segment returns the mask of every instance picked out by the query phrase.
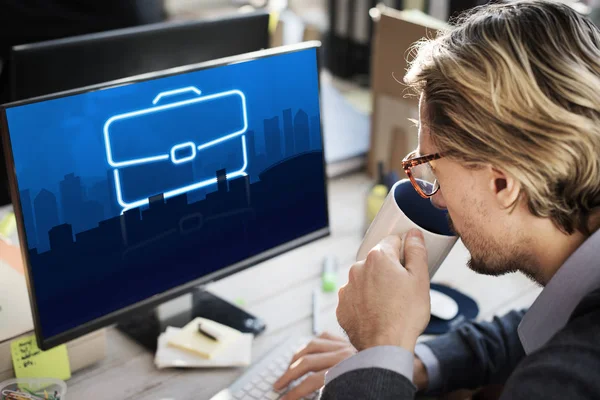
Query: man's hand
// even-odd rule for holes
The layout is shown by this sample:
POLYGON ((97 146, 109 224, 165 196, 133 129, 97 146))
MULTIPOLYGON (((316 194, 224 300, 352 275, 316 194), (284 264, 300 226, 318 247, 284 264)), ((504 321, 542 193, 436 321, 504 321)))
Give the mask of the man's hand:
POLYGON ((286 387, 292 382, 309 373, 313 373, 301 383, 288 392, 281 400, 297 400, 321 388, 324 384, 324 379, 326 371, 345 359, 356 353, 354 347, 344 338, 332 335, 328 333, 323 333, 313 340, 306 346, 296 353, 290 362, 289 368, 273 385, 275 390, 280 390, 286 387))
POLYGON ((402 240, 397 236, 388 236, 370 251, 365 261, 358 262, 351 267, 349 274, 349 282, 338 291, 339 303, 336 311, 338 321, 347 334, 351 342, 358 351, 380 345, 390 345, 399 346, 413 352, 418 337, 426 327, 430 317, 429 279, 426 251, 422 233, 414 228, 406 235, 404 247, 405 267, 399 263, 402 240))

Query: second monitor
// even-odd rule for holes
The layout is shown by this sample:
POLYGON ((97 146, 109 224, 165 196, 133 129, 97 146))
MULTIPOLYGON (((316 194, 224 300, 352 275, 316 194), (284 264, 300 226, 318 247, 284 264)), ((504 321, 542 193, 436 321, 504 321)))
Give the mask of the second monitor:
POLYGON ((128 77, 245 53, 267 48, 269 44, 268 30, 269 14, 263 11, 197 21, 173 22, 160 23, 17 46, 12 49, 9 62, 11 102, 87 86, 128 77))

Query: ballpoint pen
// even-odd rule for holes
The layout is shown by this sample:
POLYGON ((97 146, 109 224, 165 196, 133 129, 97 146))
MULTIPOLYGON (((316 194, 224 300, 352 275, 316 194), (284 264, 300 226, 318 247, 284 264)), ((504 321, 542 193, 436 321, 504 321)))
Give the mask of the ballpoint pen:
POLYGON ((320 332, 320 321, 319 317, 320 307, 320 299, 319 288, 314 288, 312 294, 312 330, 314 335, 318 335, 320 332))

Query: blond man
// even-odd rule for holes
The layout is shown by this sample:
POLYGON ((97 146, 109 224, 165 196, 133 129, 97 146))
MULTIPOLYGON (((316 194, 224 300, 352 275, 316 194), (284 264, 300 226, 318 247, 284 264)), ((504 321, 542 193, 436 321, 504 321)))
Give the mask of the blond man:
POLYGON ((412 399, 419 389, 436 394, 497 384, 503 385, 502 399, 600 399, 600 179, 600 29, 561 2, 521 1, 484 6, 466 15, 452 30, 417 45, 418 54, 404 80, 420 94, 419 147, 407 162, 413 174, 431 184, 416 187, 438 207, 447 209, 455 230, 471 253, 470 269, 493 276, 520 270, 545 287, 528 312, 513 312, 489 322, 469 323, 426 344, 415 345, 430 318, 427 254, 420 234, 414 231, 406 238, 404 265, 399 264, 401 239, 389 236, 350 269, 349 283, 339 291, 338 320, 351 342, 329 336, 317 339, 295 356, 292 366, 275 386, 280 388, 308 372, 315 372, 286 395, 285 400, 297 399, 324 384, 322 399, 412 399))

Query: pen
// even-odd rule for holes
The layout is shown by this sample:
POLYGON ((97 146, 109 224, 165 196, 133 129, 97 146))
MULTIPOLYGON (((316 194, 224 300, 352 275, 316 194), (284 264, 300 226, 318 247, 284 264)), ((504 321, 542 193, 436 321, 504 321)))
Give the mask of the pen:
POLYGON ((200 322, 198 325, 198 332, 212 340, 217 341, 219 340, 219 334, 212 329, 208 326, 203 326, 200 322))
POLYGON ((319 320, 320 303, 319 298, 319 288, 314 288, 312 295, 312 330, 314 335, 318 335, 320 333, 319 320))

